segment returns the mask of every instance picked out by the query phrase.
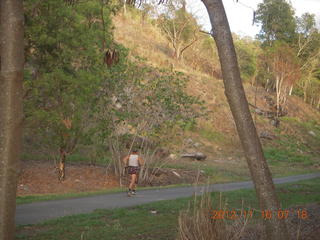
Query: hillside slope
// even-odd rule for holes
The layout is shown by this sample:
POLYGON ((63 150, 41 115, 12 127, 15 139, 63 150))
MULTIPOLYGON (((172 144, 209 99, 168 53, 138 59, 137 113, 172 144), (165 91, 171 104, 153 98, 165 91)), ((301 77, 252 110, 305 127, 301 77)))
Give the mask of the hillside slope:
MULTIPOLYGON (((114 18, 115 32, 115 40, 130 49, 130 55, 145 58, 148 64, 159 67, 172 69, 183 72, 190 78, 187 90, 189 94, 200 96, 209 111, 207 117, 199 119, 197 127, 187 132, 182 136, 177 136, 172 147, 177 151, 201 151, 208 155, 207 162, 222 162, 243 161, 243 155, 233 119, 225 96, 223 82, 221 78, 214 77, 192 68, 192 64, 188 60, 178 61, 172 58, 173 50, 165 37, 155 25, 141 20, 137 14, 128 14, 124 16, 120 14, 114 18)), ((312 108, 298 97, 294 96, 288 96, 286 108, 287 114, 280 118, 280 123, 277 128, 272 118, 265 117, 262 113, 273 111, 274 93, 267 92, 260 86, 256 87, 249 84, 244 84, 249 103, 256 107, 251 107, 254 119, 264 147, 267 158, 274 164, 277 169, 286 163, 297 169, 301 167, 319 168, 320 144, 320 113, 312 108)), ((220 72, 217 66, 218 58, 212 59, 216 71, 220 72)))

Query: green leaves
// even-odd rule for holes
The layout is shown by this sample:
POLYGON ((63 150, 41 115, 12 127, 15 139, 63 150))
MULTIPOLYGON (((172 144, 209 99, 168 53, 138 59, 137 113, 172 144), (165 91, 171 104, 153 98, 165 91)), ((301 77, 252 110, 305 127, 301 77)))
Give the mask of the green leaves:
POLYGON ((265 0, 258 5, 258 9, 256 13, 256 17, 255 22, 261 25, 261 30, 258 36, 266 45, 270 45, 272 41, 279 40, 284 41, 290 43, 294 41, 296 37, 296 32, 295 34, 296 26, 296 22, 294 16, 294 11, 290 3, 288 3, 284 0, 265 0))
POLYGON ((103 62, 102 40, 110 45, 112 41, 110 12, 109 5, 101 5, 101 1, 87 1, 72 6, 64 5, 64 0, 50 0, 46 1, 36 0, 28 0, 24 2, 26 18, 26 37, 27 42, 26 53, 27 68, 24 88, 28 94, 25 100, 25 110, 27 118, 27 126, 33 127, 38 126, 45 139, 50 136, 52 146, 72 146, 81 138, 87 143, 93 142, 88 138, 93 136, 94 125, 90 122, 94 111, 93 107, 97 101, 99 88, 109 72, 103 62), (70 121, 72 127, 66 129, 64 121, 70 121), (102 17, 101 8, 105 9, 102 17))
POLYGON ((250 40, 242 39, 235 39, 235 46, 237 54, 242 80, 247 81, 253 79, 257 72, 257 57, 259 50, 256 42, 250 40))
POLYGON ((37 132, 40 139, 47 142, 51 149, 61 147, 71 152, 77 144, 93 145, 110 143, 109 139, 118 138, 125 138, 133 133, 143 136, 159 136, 173 126, 182 127, 194 124, 194 119, 199 115, 195 109, 200 103, 198 99, 187 95, 185 89, 188 79, 181 73, 168 71, 147 66, 144 60, 138 58, 132 61, 127 60, 128 49, 118 44, 113 41, 111 15, 116 6, 110 2, 106 3, 97 0, 81 2, 71 6, 63 4, 64 0, 26 0, 25 4, 26 22, 26 51, 27 61, 24 87, 26 94, 25 101, 26 125, 31 128, 38 128, 37 132), (103 61, 106 48, 114 50, 119 54, 119 62, 107 67, 103 61))

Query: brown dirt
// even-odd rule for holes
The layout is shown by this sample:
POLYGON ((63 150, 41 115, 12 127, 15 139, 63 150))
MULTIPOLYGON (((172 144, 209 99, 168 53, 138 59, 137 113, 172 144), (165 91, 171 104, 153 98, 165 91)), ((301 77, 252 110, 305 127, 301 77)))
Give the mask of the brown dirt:
POLYGON ((29 161, 27 162, 23 162, 18 184, 17 195, 19 196, 37 194, 64 193, 77 192, 94 191, 114 188, 118 186, 118 181, 112 176, 106 177, 105 168, 96 166, 80 165, 67 165, 66 170, 66 179, 62 182, 59 181, 56 169, 54 163, 34 161, 29 161))
MULTIPOLYGON (((119 187, 119 181, 114 175, 110 174, 106 175, 106 168, 101 166, 93 166, 81 164, 66 165, 66 179, 61 182, 58 179, 57 171, 53 162, 39 161, 23 161, 19 179, 17 192, 17 196, 40 194, 52 194, 71 193, 95 191, 117 188, 119 187)), ((189 183, 194 183, 197 178, 197 172, 192 170, 170 169, 161 169, 154 174, 151 183, 138 184, 141 186, 163 186, 172 184, 189 183)), ((127 185, 128 181, 128 176, 123 177, 123 184, 127 185)), ((203 182, 204 178, 201 174, 198 182, 203 182)))

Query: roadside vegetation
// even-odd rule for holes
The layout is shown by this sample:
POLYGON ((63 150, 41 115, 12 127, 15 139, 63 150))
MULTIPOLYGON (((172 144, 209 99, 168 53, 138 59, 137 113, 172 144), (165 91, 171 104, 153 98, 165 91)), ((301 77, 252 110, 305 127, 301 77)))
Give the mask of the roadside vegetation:
MULTIPOLYGON (((90 214, 83 214, 65 217, 53 220, 47 221, 41 224, 20 226, 17 229, 16 239, 32 239, 36 240, 45 239, 61 239, 62 235, 64 239, 102 239, 106 236, 110 239, 176 239, 178 232, 178 219, 181 211, 186 210, 194 198, 185 198, 176 200, 162 201, 135 207, 115 209, 113 210, 97 210, 90 214)), ((315 179, 288 184, 277 185, 276 190, 283 210, 290 209, 294 206, 300 206, 296 209, 309 209, 306 206, 313 203, 320 204, 319 191, 320 179, 315 179)), ((253 190, 240 190, 236 191, 211 194, 213 205, 207 211, 207 217, 210 217, 210 210, 225 209, 234 209, 239 211, 242 209, 254 211, 252 219, 255 219, 254 223, 249 221, 248 226, 256 224, 258 219, 261 219, 261 213, 258 209, 258 203, 253 190)), ((316 219, 313 217, 318 217, 309 212, 309 220, 313 223, 316 219)), ((296 221, 300 220, 295 215, 296 221)), ((201 201, 199 196, 198 201, 201 201)))

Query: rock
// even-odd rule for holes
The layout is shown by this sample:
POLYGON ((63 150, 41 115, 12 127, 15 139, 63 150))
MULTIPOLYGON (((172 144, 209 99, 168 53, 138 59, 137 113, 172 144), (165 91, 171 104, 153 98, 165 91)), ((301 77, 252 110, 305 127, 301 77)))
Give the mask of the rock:
POLYGON ((257 114, 262 115, 263 113, 263 111, 261 109, 257 108, 254 110, 257 114))
POLYGON ((184 144, 191 145, 193 144, 193 140, 190 138, 187 139, 186 138, 184 142, 186 143, 184 144))
POLYGON ((308 134, 312 136, 316 137, 316 136, 315 132, 311 131, 309 131, 308 134))
POLYGON ((29 191, 30 190, 28 186, 21 184, 20 183, 19 188, 25 191, 29 191))
POLYGON ((320 164, 314 164, 313 167, 319 169, 320 169, 320 164))
POLYGON ((192 145, 197 148, 201 146, 201 143, 197 142, 192 145))
POLYGON ((279 127, 280 123, 280 121, 278 119, 274 118, 275 119, 271 119, 270 124, 271 122, 271 125, 275 127, 279 127))
POLYGON ((175 158, 176 160, 177 156, 176 154, 171 154, 170 153, 169 158, 174 160, 175 158))
POLYGON ((200 152, 195 152, 197 153, 190 153, 182 154, 181 157, 183 158, 187 158, 185 157, 189 158, 193 158, 197 160, 204 160, 208 157, 206 155, 200 152))
POLYGON ((261 132, 260 134, 260 138, 264 138, 269 140, 273 140, 275 136, 269 133, 264 131, 265 132, 261 132))
POLYGON ((116 103, 115 106, 117 109, 121 109, 122 107, 123 106, 119 103, 116 103))

